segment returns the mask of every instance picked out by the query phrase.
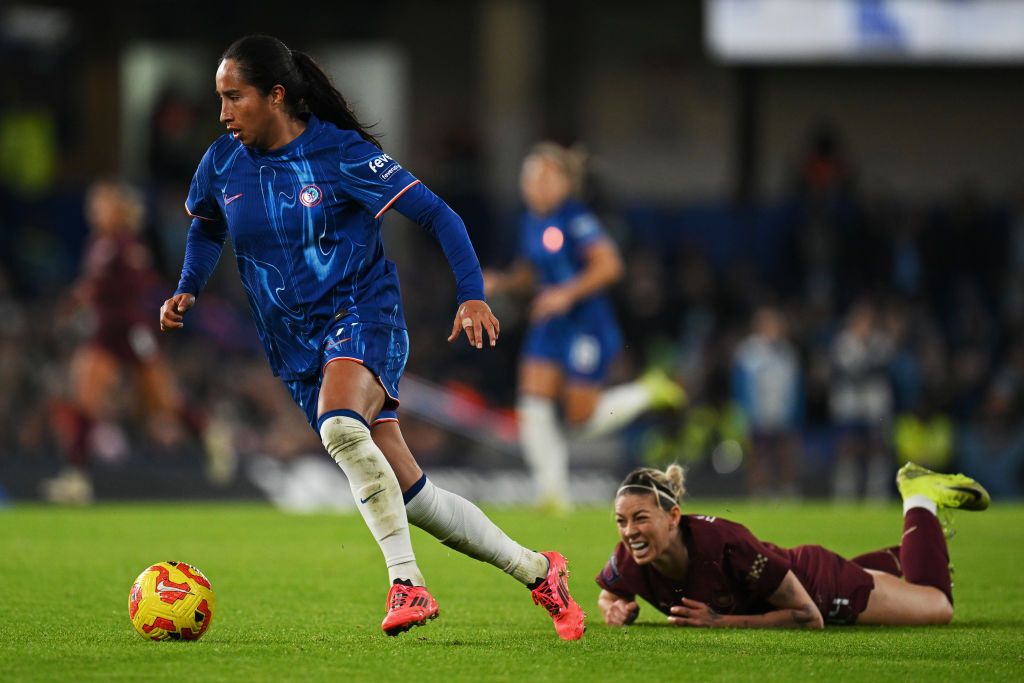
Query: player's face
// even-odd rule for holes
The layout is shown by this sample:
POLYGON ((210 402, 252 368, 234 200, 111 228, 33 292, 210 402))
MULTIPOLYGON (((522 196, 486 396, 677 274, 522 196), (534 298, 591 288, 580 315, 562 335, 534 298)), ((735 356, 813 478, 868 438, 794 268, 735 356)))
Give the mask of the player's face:
POLYGON ((619 496, 615 503, 615 515, 620 537, 636 562, 640 565, 651 563, 668 551, 678 527, 678 514, 666 512, 660 508, 652 494, 626 495, 619 496))
POLYGON ((111 189, 105 186, 98 186, 89 193, 86 209, 87 218, 94 231, 101 234, 115 234, 118 223, 118 209, 116 199, 111 189))
POLYGON ((234 137, 245 145, 259 149, 266 149, 278 124, 281 114, 279 104, 280 94, 272 90, 270 94, 264 95, 260 90, 243 80, 236 60, 224 59, 218 68, 216 76, 216 89, 221 101, 220 120, 234 137))
POLYGON ((528 208, 533 212, 539 214, 546 214, 556 208, 568 195, 571 188, 569 180, 555 162, 540 155, 534 155, 527 158, 524 162, 520 178, 520 187, 523 198, 528 208))
POLYGON ((126 198, 120 196, 116 186, 101 184, 93 187, 88 196, 86 208, 87 220, 95 233, 105 235, 113 235, 134 232, 133 214, 134 208, 126 198))

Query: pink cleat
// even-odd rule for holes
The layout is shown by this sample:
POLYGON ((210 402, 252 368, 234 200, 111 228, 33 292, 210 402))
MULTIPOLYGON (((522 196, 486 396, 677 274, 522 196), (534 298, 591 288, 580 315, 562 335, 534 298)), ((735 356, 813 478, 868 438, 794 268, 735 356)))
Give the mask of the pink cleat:
POLYGON ((388 636, 396 636, 416 626, 425 625, 427 621, 436 618, 439 614, 438 604, 424 586, 409 586, 399 583, 394 583, 389 591, 387 602, 387 614, 382 623, 382 629, 388 636))
POLYGON ((544 581, 532 591, 534 603, 543 605, 552 617, 556 631, 563 640, 575 640, 581 638, 585 631, 585 614, 569 593, 567 561, 559 552, 550 551, 541 553, 549 560, 549 569, 544 581))

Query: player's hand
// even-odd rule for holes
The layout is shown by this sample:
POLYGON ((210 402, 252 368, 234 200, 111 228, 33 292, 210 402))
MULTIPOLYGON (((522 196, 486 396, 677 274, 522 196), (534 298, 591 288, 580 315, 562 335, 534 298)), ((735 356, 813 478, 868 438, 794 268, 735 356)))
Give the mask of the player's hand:
POLYGON ((635 601, 615 600, 604 612, 604 620, 607 625, 616 626, 624 626, 633 623, 639 614, 639 606, 635 601))
POLYGON ((669 623, 678 626, 703 627, 712 627, 717 625, 720 615, 704 603, 683 597, 681 605, 672 606, 670 610, 671 615, 667 618, 669 623))
POLYGON ((162 332, 172 331, 184 327, 183 316, 195 304, 195 296, 187 293, 182 293, 174 296, 164 302, 160 310, 160 328, 162 332))
POLYGON ((575 303, 575 297, 570 288, 563 286, 553 286, 545 289, 533 300, 530 310, 530 318, 535 321, 540 321, 561 315, 569 311, 575 303))
POLYGON ((468 300, 459 307, 454 320, 451 333, 447 340, 451 342, 457 339, 461 331, 465 331, 469 344, 480 350, 483 346, 483 333, 486 329, 490 342, 490 346, 495 346, 500 332, 500 324, 487 303, 481 300, 468 300))

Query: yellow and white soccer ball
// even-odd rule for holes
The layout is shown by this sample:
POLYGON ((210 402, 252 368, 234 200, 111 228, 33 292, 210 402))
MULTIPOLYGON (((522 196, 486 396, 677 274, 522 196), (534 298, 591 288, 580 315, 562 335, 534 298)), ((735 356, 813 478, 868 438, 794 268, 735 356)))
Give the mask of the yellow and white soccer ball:
POLYGON ((145 638, 155 640, 197 640, 208 630, 215 608, 215 596, 210 582, 202 572, 194 566, 184 562, 169 561, 156 563, 143 571, 132 585, 129 597, 129 616, 136 631, 145 638))

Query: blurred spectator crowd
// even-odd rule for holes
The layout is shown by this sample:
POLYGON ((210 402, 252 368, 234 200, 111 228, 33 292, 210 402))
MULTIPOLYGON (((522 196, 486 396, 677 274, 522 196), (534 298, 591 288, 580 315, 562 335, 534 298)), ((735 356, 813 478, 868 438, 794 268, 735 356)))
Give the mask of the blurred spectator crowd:
MULTIPOLYGON (((614 293, 628 344, 617 372, 623 380, 654 364, 671 370, 687 389, 691 403, 685 411, 648 418, 631 430, 621 466, 676 461, 753 494, 887 498, 896 464, 910 459, 931 469, 964 471, 984 482, 993 495, 1020 495, 1024 481, 1024 204, 1021 197, 986 197, 967 185, 940 201, 909 200, 896 190, 864 190, 834 133, 815 133, 796 167, 790 195, 770 205, 741 201, 694 206, 643 206, 592 198, 623 251, 629 273, 614 293)), ((63 185, 9 164, 0 171, 0 396, 0 467, 56 468, 61 450, 52 423, 67 395, 70 352, 89 334, 89 311, 67 313, 65 303, 81 257, 86 231, 81 207, 86 186, 63 185)), ((319 441, 265 365, 229 251, 189 320, 187 332, 162 346, 190 401, 233 424, 238 452, 284 458, 320 451, 319 441)), ((503 323, 502 342, 495 353, 479 354, 443 342, 454 310, 454 292, 442 254, 421 231, 392 216, 386 225, 401 276, 413 348, 408 371, 503 412, 514 400, 514 360, 523 323, 518 301, 492 302, 503 323)), ((156 322, 159 305, 175 286, 188 223, 180 207, 202 145, 190 106, 168 94, 154 114, 145 239, 162 280, 143 296, 156 322)), ((481 192, 471 189, 472 155, 461 148, 439 158, 435 190, 464 215, 485 265, 499 265, 513 239, 515 217, 493 217, 481 192)), ((100 460, 113 463, 134 458, 175 461, 191 450, 175 438, 154 439, 132 418, 137 408, 127 390, 107 409, 106 428, 96 430, 92 447, 100 460)), ((404 416, 406 438, 425 466, 471 464, 465 439, 404 416)), ((419 171, 430 182, 432 168, 419 171)))
MULTIPOLYGON (((629 250, 630 273, 620 293, 622 315, 641 362, 672 363, 691 395, 692 405, 677 425, 654 437, 642 456, 653 462, 680 459, 727 474, 743 464, 742 476, 750 493, 783 496, 809 490, 841 497, 889 498, 894 465, 910 460, 937 470, 970 472, 1002 495, 1019 495, 1024 475, 1024 205, 1017 198, 985 198, 968 184, 943 201, 911 201, 892 191, 862 191, 833 131, 816 131, 796 172, 791 195, 767 219, 741 206, 728 207, 736 223, 775 224, 774 242, 755 235, 746 257, 730 257, 717 266, 706 242, 683 243, 671 253, 653 243, 629 250)), ((734 232, 733 247, 745 241, 734 232)))

